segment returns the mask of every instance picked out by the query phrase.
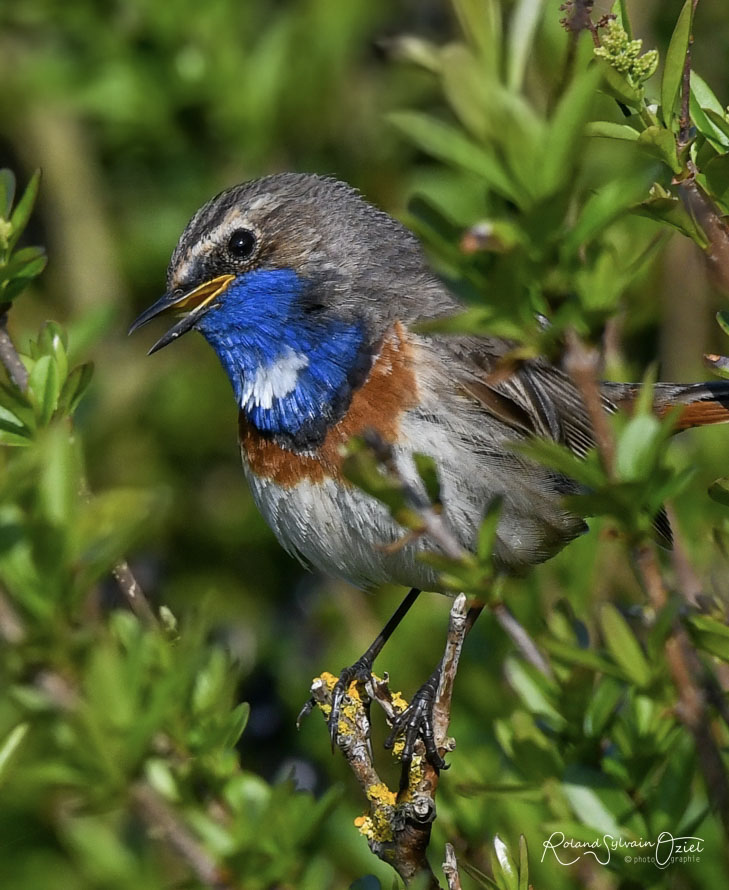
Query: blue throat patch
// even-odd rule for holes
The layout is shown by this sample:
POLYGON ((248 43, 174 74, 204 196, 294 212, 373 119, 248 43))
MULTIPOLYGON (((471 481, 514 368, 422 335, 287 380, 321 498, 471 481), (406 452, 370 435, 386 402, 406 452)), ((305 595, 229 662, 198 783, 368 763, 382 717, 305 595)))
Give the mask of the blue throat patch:
POLYGON ((353 386, 368 366, 369 357, 363 349, 364 333, 361 325, 329 317, 326 309, 308 309, 302 298, 306 285, 292 269, 250 271, 235 279, 221 295, 219 305, 206 312, 196 326, 214 349, 229 377, 238 403, 247 421, 263 432, 287 437, 303 447, 323 438, 329 426, 338 420, 349 404, 353 386))

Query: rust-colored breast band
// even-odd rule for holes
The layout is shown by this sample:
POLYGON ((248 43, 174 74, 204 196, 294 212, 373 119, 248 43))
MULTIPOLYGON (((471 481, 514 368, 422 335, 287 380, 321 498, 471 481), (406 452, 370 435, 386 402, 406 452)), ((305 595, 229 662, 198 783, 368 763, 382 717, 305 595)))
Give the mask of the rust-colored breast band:
POLYGON ((239 433, 242 455, 256 475, 270 480, 283 487, 292 487, 304 480, 320 483, 330 476, 345 483, 341 471, 342 459, 341 448, 351 437, 362 434, 365 430, 374 429, 386 442, 397 442, 402 414, 417 403, 417 387, 413 364, 414 349, 401 323, 396 323, 384 343, 365 382, 354 392, 348 411, 328 432, 321 446, 312 454, 300 454, 284 448, 249 424, 243 413, 239 413, 239 433))

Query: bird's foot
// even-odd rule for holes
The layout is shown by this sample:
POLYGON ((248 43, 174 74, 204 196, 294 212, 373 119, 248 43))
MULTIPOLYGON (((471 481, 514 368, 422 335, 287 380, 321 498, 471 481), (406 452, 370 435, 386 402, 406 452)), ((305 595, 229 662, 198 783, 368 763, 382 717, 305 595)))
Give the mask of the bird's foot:
MULTIPOLYGON (((372 658, 367 653, 350 666, 343 669, 331 691, 330 710, 327 719, 332 748, 336 746, 339 722, 342 710, 343 703, 352 683, 356 681, 362 688, 372 679, 372 658)), ((313 709, 318 702, 313 696, 306 703, 301 710, 296 721, 296 726, 300 729, 301 722, 313 709)), ((365 708, 369 711, 369 698, 365 695, 360 695, 361 700, 365 708)))
POLYGON ((400 756, 404 776, 408 774, 411 765, 417 740, 421 739, 425 748, 425 757, 432 766, 439 770, 447 769, 448 765, 439 753, 435 741, 433 718, 433 711, 440 681, 441 671, 440 665, 421 688, 416 692, 407 708, 399 714, 392 724, 391 732, 385 742, 385 748, 393 748, 398 736, 402 735, 404 739, 403 748, 400 756))

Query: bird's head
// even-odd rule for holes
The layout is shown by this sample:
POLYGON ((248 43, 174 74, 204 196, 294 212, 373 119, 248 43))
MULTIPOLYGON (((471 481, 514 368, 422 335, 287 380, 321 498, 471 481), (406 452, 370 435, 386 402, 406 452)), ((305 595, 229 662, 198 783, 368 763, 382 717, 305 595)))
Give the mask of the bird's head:
POLYGON ((258 414, 253 421, 276 432, 282 399, 293 394, 297 402, 306 401, 297 389, 308 382, 312 405, 302 404, 302 414, 312 413, 317 397, 332 417, 377 350, 384 334, 396 319, 405 323, 453 312, 453 301, 429 270, 416 237, 391 217, 364 201, 355 190, 341 182, 308 174, 280 174, 236 186, 216 196, 199 210, 186 227, 173 254, 167 274, 167 293, 133 322, 132 331, 161 314, 176 313, 182 316, 151 348, 156 351, 192 329, 198 329, 213 346, 230 377, 241 407, 258 414))

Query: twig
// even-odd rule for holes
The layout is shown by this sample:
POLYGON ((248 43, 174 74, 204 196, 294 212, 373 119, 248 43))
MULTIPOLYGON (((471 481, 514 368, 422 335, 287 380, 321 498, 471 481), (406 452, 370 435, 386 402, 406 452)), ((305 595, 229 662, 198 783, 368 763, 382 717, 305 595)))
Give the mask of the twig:
POLYGON ((593 431, 597 449, 608 477, 612 479, 615 453, 615 445, 598 379, 598 370, 600 366, 600 356, 596 349, 586 347, 572 329, 566 333, 567 350, 564 362, 565 367, 583 398, 593 431))
MULTIPOLYGON (((694 736, 700 767, 704 775, 708 796, 720 815, 725 831, 729 831, 729 784, 718 745, 713 735, 704 692, 697 682, 704 672, 701 663, 686 634, 684 627, 677 620, 665 645, 665 652, 671 675, 679 696, 677 715, 694 736)), ((659 611, 666 605, 667 597, 654 545, 647 544, 638 550, 636 562, 641 580, 655 610, 659 611)))
POLYGON ((234 886, 231 879, 207 852, 174 811, 157 793, 152 787, 145 783, 139 783, 131 789, 131 798, 138 812, 152 835, 160 835, 191 868, 200 882, 211 890, 233 890, 234 886))
POLYGON ((126 560, 122 560, 113 568, 112 573, 134 614, 149 626, 155 627, 159 626, 159 622, 143 592, 142 588, 130 568, 126 560))
MULTIPOLYGON (((680 153, 691 142, 690 93, 691 57, 691 46, 693 42, 693 33, 690 33, 685 58, 682 76, 681 99, 681 108, 679 120, 679 131, 677 141, 677 146, 680 153)), ((693 25, 693 20, 698 2, 698 0, 693 0, 692 5, 692 27, 693 25)))
POLYGON ((18 354, 7 331, 7 324, 8 316, 7 312, 8 306, 6 304, 0 308, 0 359, 10 378, 20 391, 26 393, 28 386, 28 372, 18 354))
POLYGON ((454 848, 449 842, 445 846, 445 860, 442 865, 442 868, 448 884, 448 890, 462 890, 454 848))
POLYGON ((710 243, 704 252, 710 277, 714 285, 725 293, 729 293, 729 228, 718 209, 695 179, 696 170, 690 162, 691 175, 678 183, 679 196, 689 213, 701 227, 710 243))
POLYGON ((511 613, 503 603, 498 603, 491 609, 502 628, 509 636, 527 662, 531 664, 547 678, 554 679, 554 674, 549 664, 537 647, 535 643, 526 630, 511 613))
POLYGON ((4 590, 0 589, 0 635, 4 641, 12 645, 16 645, 22 643, 26 636, 26 632, 24 624, 6 594, 4 590))
MULTIPOLYGON (((369 710, 353 682, 345 699, 337 734, 337 743, 369 802, 369 812, 355 820, 359 830, 367 839, 371 850, 382 860, 389 863, 407 884, 422 875, 426 876, 429 890, 439 890, 440 886, 427 860, 426 853, 436 812, 435 799, 439 778, 438 770, 426 760, 422 740, 417 741, 406 787, 395 793, 382 781, 374 765, 370 742, 370 723, 369 710)), ((454 742, 447 736, 453 687, 464 638, 473 622, 473 609, 467 612, 465 595, 461 594, 455 600, 451 609, 448 636, 441 665, 441 676, 433 709, 435 744, 444 755, 454 747, 454 742)), ((391 726, 407 705, 398 693, 391 693, 387 680, 374 679, 365 686, 367 695, 383 709, 388 722, 391 726)), ((324 674, 314 681, 310 692, 326 718, 330 712, 332 690, 336 681, 334 675, 324 674)), ((396 743, 393 752, 398 757, 402 750, 402 743, 396 743)))

